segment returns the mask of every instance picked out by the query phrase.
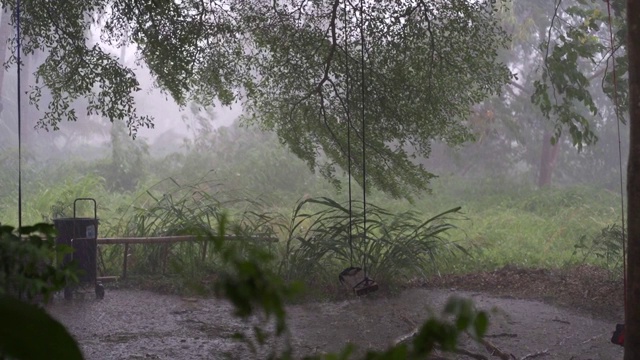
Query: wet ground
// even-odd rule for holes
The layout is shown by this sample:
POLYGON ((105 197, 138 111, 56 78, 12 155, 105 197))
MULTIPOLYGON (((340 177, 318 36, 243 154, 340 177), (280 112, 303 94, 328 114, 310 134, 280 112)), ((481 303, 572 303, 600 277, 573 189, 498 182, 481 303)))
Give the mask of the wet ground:
MULTIPOLYGON (((495 297, 485 293, 436 289, 412 288, 392 297, 378 296, 367 298, 357 298, 336 302, 308 303, 288 307, 289 324, 296 357, 342 349, 348 341, 362 347, 380 349, 385 348, 400 336, 410 332, 433 311, 437 312, 451 295, 457 295, 472 298, 479 308, 489 310, 496 308, 500 310, 491 313, 487 339, 503 351, 514 355, 516 359, 622 359, 622 348, 608 342, 616 322, 569 309, 555 307, 541 302, 504 297, 495 297)), ((84 300, 75 300, 70 303, 59 300, 48 306, 49 312, 62 321, 77 339, 87 359, 223 359, 229 355, 234 359, 264 358, 264 353, 253 357, 244 345, 233 339, 233 333, 250 330, 251 325, 231 316, 231 307, 223 301, 203 298, 188 298, 137 290, 108 290, 104 300, 98 301, 89 296, 84 300)), ((466 340, 462 345, 466 349, 492 358, 484 348, 466 340)))

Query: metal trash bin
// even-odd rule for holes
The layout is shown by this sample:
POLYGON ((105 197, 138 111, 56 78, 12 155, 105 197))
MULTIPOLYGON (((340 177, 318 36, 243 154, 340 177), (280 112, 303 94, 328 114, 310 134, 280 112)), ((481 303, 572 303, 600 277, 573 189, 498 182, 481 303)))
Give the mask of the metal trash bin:
MULTIPOLYGON (((69 246, 73 248, 73 252, 63 257, 62 265, 75 260, 81 272, 79 279, 79 286, 91 284, 95 286, 96 298, 101 299, 104 297, 104 287, 97 280, 97 239, 98 229, 97 206, 95 199, 89 198, 79 198, 74 201, 74 210, 72 218, 62 218, 52 219, 58 234, 56 238, 56 244, 60 244, 69 246), (89 201, 93 202, 94 217, 76 217, 77 203, 80 201, 89 201)), ((64 293, 65 299, 71 299, 76 286, 66 286, 64 293)))

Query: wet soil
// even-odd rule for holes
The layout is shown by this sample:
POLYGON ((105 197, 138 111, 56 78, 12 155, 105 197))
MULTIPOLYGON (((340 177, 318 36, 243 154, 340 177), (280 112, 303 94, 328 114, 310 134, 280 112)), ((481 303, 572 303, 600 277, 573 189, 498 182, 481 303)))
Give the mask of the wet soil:
MULTIPOLYGON (((471 298, 479 308, 490 311, 490 326, 487 339, 504 352, 512 354, 517 358, 558 359, 622 359, 622 348, 609 342, 613 330, 622 317, 622 304, 616 302, 622 287, 599 270, 586 267, 557 272, 515 269, 508 267, 497 271, 439 278, 417 283, 394 296, 379 292, 372 296, 328 302, 311 302, 288 306, 289 327, 296 358, 313 354, 338 351, 350 342, 361 348, 384 349, 402 335, 409 333, 431 314, 438 313, 448 298, 453 295, 471 298), (606 283, 610 288, 600 290, 606 283)), ((245 345, 237 342, 232 335, 237 332, 249 332, 256 319, 246 322, 233 317, 230 305, 223 301, 209 298, 188 298, 145 291, 108 289, 104 300, 98 301, 89 296, 84 300, 69 302, 58 300, 48 306, 48 311, 65 324, 79 342, 87 359, 221 359, 230 357, 235 359, 264 358, 264 352, 252 356, 245 345)), ((461 345, 465 349, 492 358, 485 348, 466 339, 461 345)))

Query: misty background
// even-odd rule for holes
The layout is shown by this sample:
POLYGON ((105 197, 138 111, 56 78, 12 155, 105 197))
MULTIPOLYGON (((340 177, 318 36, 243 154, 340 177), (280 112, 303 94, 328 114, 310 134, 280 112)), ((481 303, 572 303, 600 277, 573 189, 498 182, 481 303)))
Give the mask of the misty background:
MULTIPOLYGON (((154 129, 140 129, 136 140, 132 139, 124 125, 99 116, 86 116, 86 103, 77 101, 78 122, 60 122, 60 130, 34 129, 46 106, 46 95, 40 109, 29 103, 28 94, 22 94, 22 121, 23 201, 25 222, 47 220, 66 211, 74 197, 138 194, 163 179, 172 178, 183 180, 214 176, 228 186, 260 196, 267 196, 276 203, 283 204, 304 196, 330 194, 344 198, 347 189, 334 187, 290 153, 274 134, 264 133, 253 127, 242 127, 242 106, 223 107, 218 104, 203 105, 191 103, 182 109, 166 94, 155 87, 152 77, 143 64, 136 64, 136 49, 132 46, 125 49, 103 47, 115 57, 134 69, 142 89, 135 96, 139 113, 154 117, 154 129)), ((538 4, 526 12, 515 12, 516 20, 505 25, 513 38, 510 48, 501 52, 500 57, 518 76, 501 94, 476 105, 466 123, 474 132, 475 140, 455 148, 434 141, 430 158, 416 160, 439 177, 433 186, 459 184, 460 189, 480 191, 485 184, 497 184, 495 189, 506 189, 505 184, 515 188, 535 190, 579 185, 616 194, 620 191, 618 136, 612 101, 604 94, 600 80, 592 81, 591 90, 600 112, 594 117, 585 109, 599 138, 598 144, 578 150, 566 135, 561 136, 557 144, 552 145, 553 126, 530 101, 544 55, 539 48, 551 20, 552 4, 538 4)), ((11 66, 0 76, 2 105, 0 117, 0 212, 5 222, 15 223, 17 218, 18 157, 17 82, 16 66, 11 66)), ((25 93, 34 83, 33 72, 47 54, 37 53, 23 57, 24 64, 20 86, 25 93)), ((620 135, 624 170, 628 149, 628 128, 622 123, 620 135)), ((603 77, 602 66, 585 63, 583 70, 595 79, 603 77)), ((0 32, 13 31, 4 16, 0 32)), ((13 49, 8 45, 0 55, 7 59, 13 49)), ((347 178, 344 173, 340 179, 345 186, 347 178)), ((428 194, 416 194, 417 199, 428 194)))

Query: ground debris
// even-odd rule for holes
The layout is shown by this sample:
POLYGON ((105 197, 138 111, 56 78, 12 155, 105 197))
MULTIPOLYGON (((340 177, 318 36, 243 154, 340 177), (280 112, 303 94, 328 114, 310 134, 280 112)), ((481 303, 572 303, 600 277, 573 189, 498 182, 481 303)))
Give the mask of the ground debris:
POLYGON ((542 351, 530 354, 525 355, 524 357, 520 358, 520 360, 525 360, 532 359, 548 355, 550 355, 549 351, 548 349, 542 351))
MULTIPOLYGON (((357 347, 353 359, 362 358, 367 350, 385 350, 398 337, 416 328, 432 315, 438 314, 451 296, 470 298, 478 308, 489 313, 489 335, 485 340, 492 345, 493 352, 464 334, 459 345, 468 355, 436 352, 431 359, 500 359, 497 354, 505 355, 531 353, 522 358, 510 356, 509 360, 526 360, 547 357, 555 359, 568 359, 587 353, 598 359, 621 359, 623 349, 604 340, 609 330, 613 331, 615 322, 610 319, 605 321, 540 302, 486 295, 479 291, 451 291, 439 289, 411 288, 394 295, 379 292, 374 296, 337 301, 321 301, 290 305, 286 309, 295 358, 326 353, 339 353, 349 342, 357 347), (557 322, 552 319, 566 320, 568 324, 557 322)), ((86 300, 69 303, 59 300, 47 306, 47 310, 64 324, 76 338, 88 360, 123 359, 142 354, 150 354, 164 358, 212 359, 212 354, 231 353, 233 359, 250 359, 250 353, 245 345, 236 341, 233 335, 238 332, 250 332, 255 322, 246 322, 232 316, 232 308, 227 302, 213 298, 198 298, 197 302, 189 302, 178 296, 129 289, 119 290, 113 289, 103 301, 86 300)), ((270 342, 265 351, 274 348, 270 342)), ((260 359, 267 353, 259 352, 260 359)))
POLYGON ((581 265, 563 269, 548 269, 520 268, 512 265, 508 265, 496 270, 457 275, 445 275, 430 278, 422 282, 423 287, 434 288, 453 288, 459 290, 487 292, 497 296, 508 296, 514 298, 539 300, 544 302, 574 310, 601 318, 622 318, 624 307, 624 287, 622 279, 618 279, 605 269, 589 265, 581 265))

